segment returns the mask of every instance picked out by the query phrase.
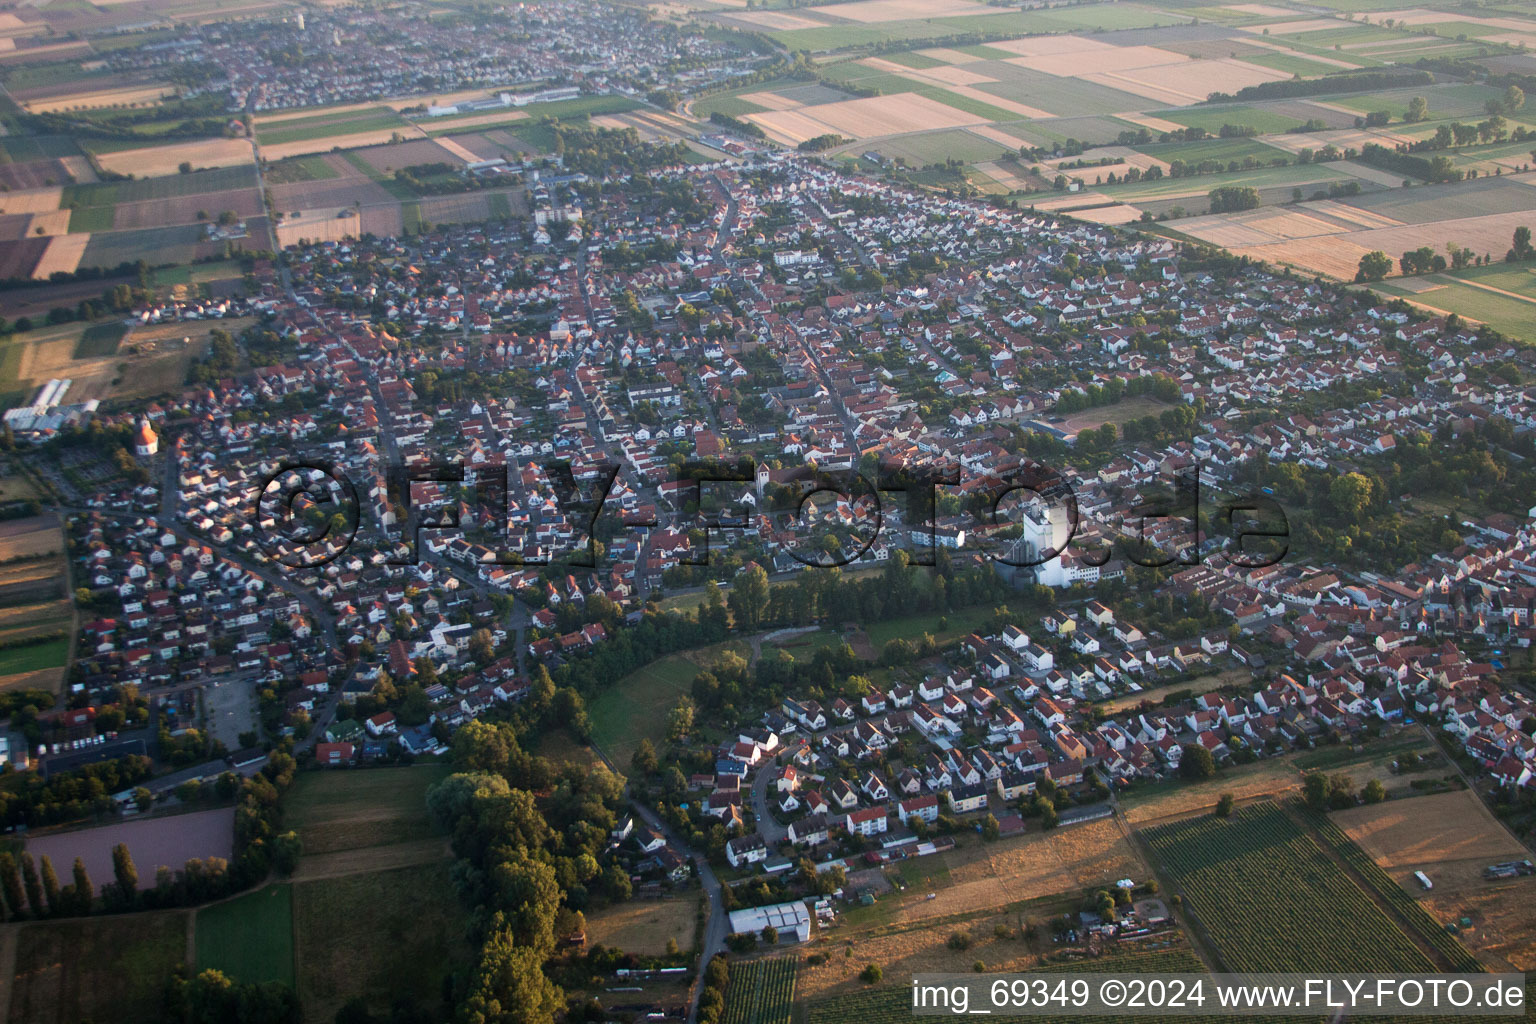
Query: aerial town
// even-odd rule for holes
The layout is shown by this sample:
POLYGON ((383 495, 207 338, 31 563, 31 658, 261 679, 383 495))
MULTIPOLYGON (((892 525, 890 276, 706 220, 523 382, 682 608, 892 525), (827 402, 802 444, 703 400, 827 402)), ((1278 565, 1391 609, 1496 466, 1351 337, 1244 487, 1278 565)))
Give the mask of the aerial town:
POLYGON ((0 733, 0 1018, 18 1020, 827 1024, 911 1013, 909 982, 923 974, 1336 972, 1517 975, 1536 964, 1536 325, 1531 246, 1536 23, 1517 4, 1480 8, 1457 39, 1439 10, 1248 4, 1186 12, 1180 4, 770 3, 297 5, 274 0, 241 14, 185 3, 1 10, 0 227, 0 733), (1040 109, 1006 98, 1006 68, 1030 73, 1040 109), (1457 118, 1488 118, 1458 145, 1457 118))

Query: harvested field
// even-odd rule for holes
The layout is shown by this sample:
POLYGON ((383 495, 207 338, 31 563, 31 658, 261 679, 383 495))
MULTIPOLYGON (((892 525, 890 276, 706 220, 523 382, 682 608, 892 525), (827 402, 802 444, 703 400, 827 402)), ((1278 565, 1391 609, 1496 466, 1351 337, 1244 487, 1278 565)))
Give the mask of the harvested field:
POLYGON ((1415 870, 1425 870, 1439 886, 1444 867, 1462 862, 1473 869, 1476 881, 1481 882, 1481 869, 1490 863, 1528 857, 1531 853, 1510 835, 1472 792, 1466 790, 1393 801, 1346 810, 1332 815, 1335 822, 1380 865, 1395 877, 1410 875, 1415 870))
POLYGON ((49 238, 45 248, 37 259, 30 274, 35 280, 47 280, 54 272, 72 273, 80 266, 81 260, 92 237, 90 234, 66 234, 49 238))
MULTIPOLYGON (((1110 882, 1123 877, 1145 877, 1146 869, 1113 820, 1107 819, 984 845, 969 845, 936 856, 947 871, 949 882, 931 901, 917 886, 905 893, 885 897, 901 901, 895 917, 897 921, 916 921, 974 911, 978 907, 998 906, 1110 882)), ((927 866, 921 858, 913 864, 920 874, 927 866)))
POLYGON ((774 111, 747 115, 748 119, 758 124, 771 134, 784 137, 796 144, 806 139, 830 132, 857 139, 984 123, 986 118, 964 112, 914 93, 852 100, 789 111, 774 111))
POLYGON ((435 119, 429 122, 420 122, 417 127, 421 129, 439 132, 444 130, 457 131, 492 125, 512 123, 527 119, 529 115, 527 111, 506 109, 501 111, 448 119, 435 119))
POLYGON ((743 23, 750 27, 784 31, 803 29, 817 29, 825 27, 828 23, 799 15, 786 13, 781 11, 754 11, 750 12, 731 13, 729 20, 743 23))
POLYGON ((194 168, 215 167, 228 167, 253 164, 251 144, 245 139, 209 139, 97 154, 97 159, 104 170, 144 177, 151 177, 177 174, 180 163, 189 162, 194 168))
POLYGON ((46 187, 0 194, 0 213, 10 215, 48 213, 59 210, 60 202, 63 190, 59 187, 46 187))
POLYGON ((8 561, 55 553, 62 551, 63 543, 57 519, 52 513, 7 521, 0 524, 0 561, 8 561))
MULTIPOLYGON (((271 145, 260 145, 260 151, 263 159, 273 161, 300 155, 329 152, 334 149, 350 149, 387 144, 397 135, 407 138, 425 138, 425 134, 415 124, 394 128, 384 128, 354 134, 302 139, 271 145)), ((503 116, 500 120, 509 120, 503 116)))
POLYGON ((587 916, 587 940, 589 945, 597 944, 641 955, 665 955, 669 938, 675 940, 679 949, 687 953, 693 946, 699 897, 695 895, 663 899, 639 899, 610 906, 587 916))
POLYGON ((1045 35, 993 42, 986 44, 992 48, 1006 51, 1025 57, 1032 57, 1056 54, 1079 53, 1120 49, 1112 44, 1081 36, 1069 35, 1045 35))
POLYGON ((1211 61, 1192 61, 1186 64, 1154 66, 1124 71, 1111 71, 1077 76, 1089 81, 1130 92, 1156 101, 1179 105, 1203 102, 1212 92, 1221 91, 1230 93, 1247 86, 1289 78, 1287 74, 1235 60, 1224 59, 1211 61))
POLYGON ((146 85, 134 85, 100 90, 82 91, 28 100, 20 100, 21 104, 28 112, 37 114, 77 110, 88 110, 113 107, 128 107, 157 104, 161 99, 177 95, 179 89, 170 82, 146 85))
MULTIPOLYGON (((299 216, 286 215, 276 228, 278 244, 285 247, 310 242, 341 241, 348 238, 358 238, 366 231, 361 225, 361 211, 343 208, 339 210, 323 210, 297 211, 299 216)), ((389 203, 393 204, 398 221, 398 202, 391 199, 389 203)), ((399 235, 399 231, 379 233, 399 235)))
POLYGON ((373 147, 356 150, 354 155, 382 174, 392 174, 396 170, 410 166, 441 162, 455 164, 459 162, 455 156, 436 141, 423 138, 397 144, 373 147))
MULTIPOLYGON (((1026 943, 1015 938, 999 938, 995 930, 1000 924, 1016 936, 1026 916, 1018 912, 996 913, 947 925, 914 928, 870 935, 844 935, 834 932, 815 940, 809 951, 826 954, 826 961, 816 965, 802 960, 798 967, 795 998, 798 1005, 836 995, 870 991, 858 976, 866 963, 880 963, 888 978, 905 978, 924 973, 970 973, 976 960, 984 961, 988 970, 1012 971, 1029 969, 1040 962, 1026 943), (973 940, 968 949, 951 949, 947 943, 950 935, 963 932, 973 940)), ((838 1018, 848 1021, 889 1021, 892 1017, 851 1015, 838 1018)))
POLYGON ((1536 877, 1525 877, 1499 882, 1483 882, 1445 889, 1440 885, 1442 872, 1433 875, 1436 885, 1435 891, 1419 894, 1420 902, 1436 920, 1458 924, 1458 938, 1491 968, 1525 972, 1536 970, 1536 877), (1463 918, 1470 919, 1471 926, 1460 926, 1463 918))
POLYGON ((486 158, 481 157, 473 151, 456 141, 450 136, 436 138, 435 143, 449 153, 452 157, 465 163, 474 163, 486 158))
POLYGON ((288 121, 326 116, 341 115, 371 110, 379 105, 371 102, 359 102, 355 103, 323 108, 301 107, 275 111, 256 113, 254 120, 258 130, 264 127, 288 121))
POLYGON ((1149 46, 1107 46, 1010 58, 1008 63, 1062 77, 1084 77, 1090 74, 1199 63, 1182 54, 1149 46))

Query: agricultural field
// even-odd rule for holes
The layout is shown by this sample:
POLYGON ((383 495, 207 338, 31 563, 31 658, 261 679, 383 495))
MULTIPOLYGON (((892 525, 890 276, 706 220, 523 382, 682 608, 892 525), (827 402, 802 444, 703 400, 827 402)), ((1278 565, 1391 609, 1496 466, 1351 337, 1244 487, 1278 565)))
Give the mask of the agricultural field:
POLYGON ((695 926, 700 900, 697 894, 691 894, 680 898, 652 899, 638 899, 608 906, 587 915, 587 945, 599 945, 641 955, 661 956, 666 954, 669 939, 675 941, 679 950, 689 952, 694 946, 695 926))
POLYGON ((436 834, 425 807, 427 789, 451 773, 446 765, 420 765, 412 767, 302 773, 285 801, 285 825, 299 832, 306 857, 345 852, 432 839, 436 834))
POLYGON ((1148 829, 1140 833, 1165 876, 1210 940, 1227 970, 1252 972, 1317 970, 1379 972, 1431 971, 1433 963, 1284 811, 1270 803, 1241 808, 1229 819, 1203 816, 1148 829))
POLYGON ((1291 265, 1344 280, 1352 279, 1360 257, 1371 250, 1382 250, 1395 258, 1403 252, 1427 244, 1441 251, 1448 241, 1500 258, 1509 246, 1513 228, 1527 212, 1529 222, 1536 223, 1536 174, 1521 174, 1450 184, 1379 191, 1366 195, 1182 220, 1177 223, 1178 231, 1242 255, 1291 265))
POLYGON ((721 1017, 721 1024, 790 1024, 796 995, 797 957, 779 957, 770 959, 740 962, 732 964, 725 1008, 721 1017))
POLYGON ((1536 342, 1536 279, 1525 269, 1509 269, 1504 265, 1491 266, 1448 274, 1435 274, 1412 278, 1392 278, 1371 286, 1372 290, 1389 297, 1402 298, 1421 307, 1443 313, 1455 313, 1465 318, 1489 325, 1512 337, 1536 342))
POLYGON ((81 1021, 112 1021, 121 1024, 156 1024, 164 1020, 163 985, 176 967, 186 961, 188 911, 163 911, 151 913, 15 925, 15 974, 10 984, 9 1020, 47 1024, 74 1024, 81 1021))
POLYGON ((197 911, 194 926, 196 966, 198 970, 218 969, 234 980, 250 983, 274 981, 293 987, 295 983, 292 885, 284 883, 267 886, 227 901, 210 905, 197 911))
POLYGON ((907 923, 952 915, 1107 884, 1124 877, 1145 878, 1147 869, 1113 820, 1100 820, 990 843, 961 845, 945 853, 932 855, 933 865, 920 860, 913 868, 926 874, 940 870, 948 880, 932 900, 916 887, 907 893, 889 895, 881 900, 891 920, 907 923))
POLYGON ((297 964, 298 990, 307 1022, 329 1024, 344 1003, 361 995, 374 1013, 386 1014, 398 1000, 408 1000, 439 1020, 445 973, 450 967, 471 962, 474 953, 468 942, 468 917, 451 877, 451 865, 446 862, 297 883, 293 887, 294 960, 297 964))

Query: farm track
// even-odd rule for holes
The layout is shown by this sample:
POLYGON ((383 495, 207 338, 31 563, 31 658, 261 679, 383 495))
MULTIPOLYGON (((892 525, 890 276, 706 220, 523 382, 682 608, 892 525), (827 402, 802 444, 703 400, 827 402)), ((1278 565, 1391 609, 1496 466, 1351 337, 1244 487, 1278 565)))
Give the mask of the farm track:
POLYGON ((1311 824, 1298 814, 1288 801, 1278 804, 1286 815, 1318 848, 1337 869, 1363 892, 1377 907, 1440 971, 1455 972, 1461 968, 1424 939, 1415 924, 1407 920, 1396 908, 1378 894, 1374 888, 1353 866, 1348 863, 1328 844, 1320 840, 1311 824))

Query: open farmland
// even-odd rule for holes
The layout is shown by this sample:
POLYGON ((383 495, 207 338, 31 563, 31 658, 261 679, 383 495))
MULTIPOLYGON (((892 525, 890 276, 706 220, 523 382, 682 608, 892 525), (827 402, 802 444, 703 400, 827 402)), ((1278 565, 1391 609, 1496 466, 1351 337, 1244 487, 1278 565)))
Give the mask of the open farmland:
POLYGON ((1277 806, 1263 803, 1239 810, 1229 819, 1197 817, 1140 832, 1161 870, 1214 945, 1226 969, 1251 972, 1315 970, 1391 972, 1428 971, 1433 963, 1321 849, 1277 806))
POLYGON ((897 904, 891 912, 895 920, 910 922, 967 912, 980 907, 999 907, 1005 904, 1113 882, 1119 878, 1144 876, 1146 868, 1114 822, 1106 819, 983 845, 964 845, 948 852, 912 862, 916 871, 943 870, 949 881, 932 900, 920 891, 888 895, 883 899, 897 904))
POLYGON ((163 911, 151 913, 16 925, 15 974, 10 983, 9 1020, 48 1024, 76 1024, 83 1021, 111 1021, 115 1024, 157 1024, 164 1020, 163 985, 174 969, 186 961, 188 911, 163 911))
POLYGON ((375 1013, 385 1014, 400 999, 437 1012, 449 966, 472 961, 473 951, 468 942, 468 915, 452 880, 450 863, 446 862, 297 883, 292 887, 294 945, 298 990, 307 1022, 329 1024, 346 1001, 361 996, 375 1013))
POLYGON ((292 885, 284 883, 266 886, 224 902, 209 905, 197 911, 194 928, 196 966, 199 971, 213 969, 221 971, 234 980, 250 983, 274 981, 293 987, 294 980, 292 885))
POLYGON ((1423 307, 1445 313, 1454 313, 1491 326, 1513 337, 1536 342, 1536 274, 1519 265, 1495 264, 1456 272, 1401 279, 1392 278, 1371 287, 1384 294, 1404 298, 1423 307))
POLYGON ((182 163, 190 163, 195 169, 250 166, 254 159, 251 145, 246 139, 205 139, 139 148, 99 152, 96 157, 103 170, 145 177, 176 175, 182 163))
POLYGON ((299 832, 306 856, 358 850, 429 838, 436 834, 426 811, 426 790, 449 773, 440 765, 419 766, 342 772, 307 773, 300 775, 285 803, 285 823, 299 832))
POLYGON ((1301 203, 1281 211, 1263 208, 1240 213, 1191 218, 1177 222, 1179 232, 1247 256, 1283 263, 1346 280, 1352 279, 1360 256, 1377 248, 1394 257, 1425 244, 1441 250, 1448 241, 1499 257, 1507 248, 1519 214, 1529 212, 1536 222, 1536 174, 1523 174, 1404 190, 1400 189, 1332 201, 1301 203))
POLYGON ((780 957, 772 959, 740 962, 732 965, 725 1008, 721 1016, 721 1024, 790 1024, 796 994, 797 959, 793 957, 780 957))

